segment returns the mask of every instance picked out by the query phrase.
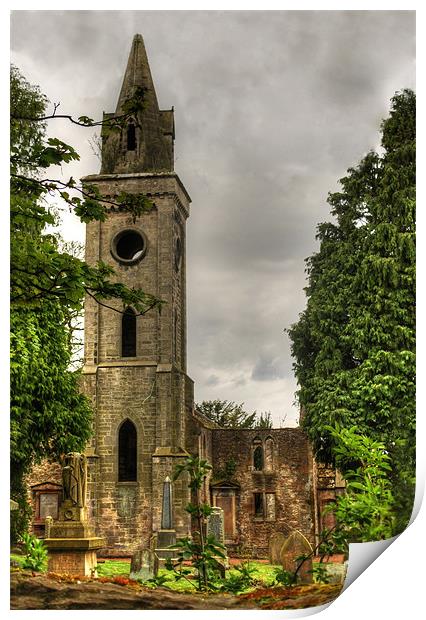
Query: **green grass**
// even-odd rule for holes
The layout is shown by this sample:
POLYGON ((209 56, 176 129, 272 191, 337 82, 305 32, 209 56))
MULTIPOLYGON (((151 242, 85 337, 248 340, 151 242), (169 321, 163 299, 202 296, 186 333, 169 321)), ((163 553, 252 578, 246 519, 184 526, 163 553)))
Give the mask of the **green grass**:
POLYGON ((106 562, 98 563, 97 568, 98 576, 107 577, 121 576, 128 577, 130 570, 130 563, 125 561, 115 560, 104 560, 106 562))
MULTIPOLYGON (((128 561, 116 560, 106 560, 97 565, 98 577, 117 577, 115 576, 129 577, 130 569, 130 564, 128 561)), ((262 583, 258 585, 268 586, 272 585, 275 577, 274 572, 275 566, 254 561, 250 561, 250 566, 254 568, 253 577, 258 581, 262 583)), ((191 580, 183 579, 175 581, 173 573, 164 568, 160 568, 159 573, 160 576, 170 576, 170 579, 164 582, 164 586, 174 591, 185 593, 196 591, 196 581, 193 586, 191 580)), ((24 560, 24 556, 11 553, 10 558, 15 561, 21 566, 24 560)), ((227 577, 238 574, 234 566, 226 573, 227 577)))
MULTIPOLYGON (((98 576, 107 577, 121 576, 128 577, 130 572, 130 563, 117 560, 108 560, 98 565, 98 576)), ((253 576, 257 581, 261 582, 261 585, 267 586, 271 586, 275 578, 274 569, 278 567, 269 564, 265 564, 254 561, 250 561, 250 566, 255 569, 253 576)), ((195 582, 192 586, 192 580, 189 581, 184 578, 176 582, 172 572, 160 567, 159 572, 159 576, 170 576, 170 579, 164 582, 164 586, 174 591, 187 593, 196 591, 195 582)), ((227 572, 227 576, 238 575, 238 571, 233 567, 227 572)))

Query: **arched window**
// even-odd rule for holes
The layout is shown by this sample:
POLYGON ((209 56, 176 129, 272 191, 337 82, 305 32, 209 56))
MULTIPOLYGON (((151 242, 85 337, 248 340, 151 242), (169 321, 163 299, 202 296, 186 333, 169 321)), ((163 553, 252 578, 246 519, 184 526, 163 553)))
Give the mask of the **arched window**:
POLYGON ((122 357, 136 357, 136 314, 132 308, 127 308, 122 316, 122 357))
POLYGON ((264 460, 263 453, 263 449, 262 445, 257 444, 257 442, 253 442, 255 445, 253 453, 253 464, 254 470, 258 471, 262 471, 263 470, 264 460))
POLYGON ((135 151, 136 149, 136 130, 135 126, 133 122, 130 122, 127 128, 127 150, 130 151, 135 151))
POLYGON ((265 441, 265 470, 270 471, 274 470, 273 469, 273 441, 272 437, 267 437, 265 441))
POLYGON ((132 482, 137 480, 137 434, 135 425, 130 420, 126 420, 120 427, 118 439, 118 482, 132 482))

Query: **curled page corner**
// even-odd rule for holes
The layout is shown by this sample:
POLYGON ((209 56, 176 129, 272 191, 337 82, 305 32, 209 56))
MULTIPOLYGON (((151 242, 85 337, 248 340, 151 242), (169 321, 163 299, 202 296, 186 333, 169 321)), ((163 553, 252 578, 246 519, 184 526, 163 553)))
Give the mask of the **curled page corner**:
POLYGON ((349 546, 349 555, 347 572, 342 592, 348 588, 394 541, 400 536, 398 535, 389 539, 379 541, 358 543, 351 543, 349 546))
MULTIPOLYGON (((351 543, 349 547, 348 568, 342 592, 348 588, 387 548, 401 536, 404 532, 389 539, 377 541, 360 543, 351 543)), ((409 528, 418 515, 421 506, 424 493, 424 483, 418 480, 417 482, 412 514, 406 529, 409 528)))

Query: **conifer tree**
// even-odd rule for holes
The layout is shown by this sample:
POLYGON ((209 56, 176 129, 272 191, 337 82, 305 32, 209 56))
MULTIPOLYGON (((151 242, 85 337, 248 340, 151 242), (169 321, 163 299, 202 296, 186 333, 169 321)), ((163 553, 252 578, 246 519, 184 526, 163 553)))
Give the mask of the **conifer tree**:
MULTIPOLYGON (((383 442, 391 458, 396 524, 395 533, 403 529, 410 517, 414 495, 415 457, 415 143, 415 94, 410 90, 405 90, 393 96, 390 115, 382 124, 382 148, 379 153, 371 152, 341 180, 342 191, 328 195, 334 221, 318 225, 319 251, 307 260, 307 307, 289 331, 295 360, 294 367, 300 388, 298 394, 303 416, 302 424, 311 440, 318 458, 324 462, 335 463, 334 438, 325 426, 356 427, 360 433, 383 442)), ((354 467, 355 463, 347 463, 347 469, 354 467)))

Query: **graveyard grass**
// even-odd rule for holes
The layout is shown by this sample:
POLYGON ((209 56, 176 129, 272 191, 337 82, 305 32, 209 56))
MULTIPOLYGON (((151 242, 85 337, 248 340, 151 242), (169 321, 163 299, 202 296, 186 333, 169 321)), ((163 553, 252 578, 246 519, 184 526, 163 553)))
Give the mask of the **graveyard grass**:
MULTIPOLYGON (((248 592, 260 586, 272 586, 275 579, 275 570, 283 567, 278 565, 274 565, 254 560, 244 560, 244 562, 249 562, 254 571, 253 576, 257 582, 256 586, 251 587, 246 590, 248 592)), ((120 577, 129 578, 130 570, 130 562, 127 560, 112 559, 103 561, 97 565, 98 577, 120 577)), ((172 577, 173 573, 161 567, 158 574, 166 576, 170 574, 170 580, 168 580, 162 585, 172 590, 182 592, 192 592, 196 589, 184 580, 177 581, 172 577)), ((10 559, 22 568, 24 557, 21 555, 11 554, 10 559)), ((237 571, 231 567, 227 572, 227 577, 233 574, 237 574, 237 571)))
MULTIPOLYGON (((271 586, 275 579, 275 569, 281 567, 255 561, 250 561, 250 566, 255 569, 253 576, 258 583, 254 586, 243 591, 249 592, 260 586, 271 586)), ((129 578, 130 563, 125 561, 113 560, 106 560, 98 565, 97 569, 99 577, 114 577, 119 576, 129 578)), ((170 579, 164 582, 163 586, 178 592, 193 593, 197 590, 193 586, 184 579, 177 581, 173 578, 173 573, 164 568, 160 568, 159 572, 159 576, 165 576, 170 575, 170 579)), ((227 577, 233 574, 238 574, 236 570, 232 567, 227 572, 227 577)))
MULTIPOLYGON (((130 562, 125 560, 112 559, 103 561, 97 565, 98 577, 108 577, 112 578, 117 577, 129 578, 130 568, 130 562)), ((275 569, 280 568, 279 566, 258 562, 254 560, 249 565, 255 569, 253 576, 258 584, 244 591, 249 592, 260 586, 271 586, 275 578, 275 569)), ((165 576, 170 575, 170 579, 164 582, 163 586, 175 591, 180 592, 191 593, 195 591, 195 588, 185 580, 175 581, 172 572, 162 568, 158 571, 160 576, 165 576)), ((24 557, 20 555, 11 554, 10 559, 22 567, 24 557)), ((237 574, 237 571, 231 567, 227 574, 228 578, 232 574, 237 574)))

